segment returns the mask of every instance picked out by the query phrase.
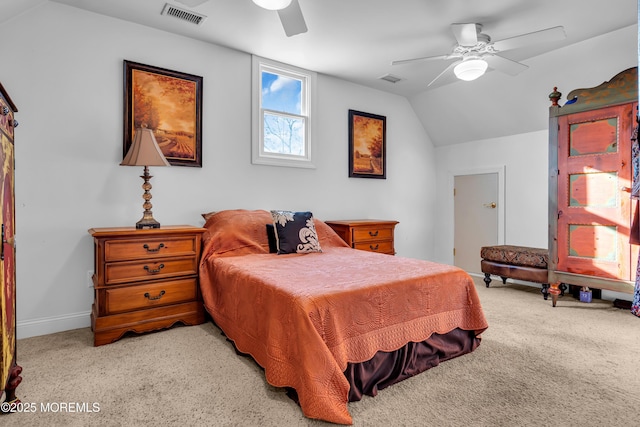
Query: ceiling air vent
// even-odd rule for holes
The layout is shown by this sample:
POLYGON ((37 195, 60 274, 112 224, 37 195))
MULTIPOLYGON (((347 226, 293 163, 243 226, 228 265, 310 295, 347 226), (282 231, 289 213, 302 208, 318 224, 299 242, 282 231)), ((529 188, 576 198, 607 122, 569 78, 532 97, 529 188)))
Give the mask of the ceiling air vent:
POLYGON ((381 80, 384 80, 392 83, 396 83, 399 81, 403 80, 402 78, 389 74, 380 77, 381 80))
POLYGON ((194 24, 199 25, 206 19, 205 15, 198 14, 175 6, 168 3, 166 3, 163 9, 161 14, 164 15, 172 16, 177 18, 194 24))

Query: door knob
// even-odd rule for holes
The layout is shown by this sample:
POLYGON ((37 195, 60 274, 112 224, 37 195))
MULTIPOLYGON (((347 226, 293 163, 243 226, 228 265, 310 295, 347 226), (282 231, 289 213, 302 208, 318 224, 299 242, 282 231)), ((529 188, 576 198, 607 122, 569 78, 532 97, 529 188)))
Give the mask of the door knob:
POLYGON ((485 207, 487 207, 493 209, 497 207, 495 206, 497 206, 495 202, 490 202, 492 203, 486 203, 482 205, 485 207))

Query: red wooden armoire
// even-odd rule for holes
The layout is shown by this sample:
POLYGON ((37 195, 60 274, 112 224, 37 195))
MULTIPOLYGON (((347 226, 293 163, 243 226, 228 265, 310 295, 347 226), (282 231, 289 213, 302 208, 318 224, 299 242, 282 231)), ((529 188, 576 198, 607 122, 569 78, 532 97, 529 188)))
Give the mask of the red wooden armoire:
MULTIPOLYGON (((21 381, 20 373, 22 369, 16 362, 16 305, 15 240, 14 236, 15 228, 14 179, 14 130, 17 125, 14 114, 18 110, 0 82, 0 137, 1 141, 0 162, 2 168, 0 172, 0 221, 1 227, 0 268, 0 301, 1 315, 0 324, 1 328, 0 379, 1 393, 0 402, 11 402, 16 401, 15 389, 21 381)), ((2 410, 9 413, 12 408, 2 404, 2 410)))
POLYGON ((554 104, 550 109, 549 136, 549 165, 550 171, 549 194, 549 279, 554 307, 562 283, 629 293, 633 293, 638 249, 629 242, 631 224, 636 203, 630 197, 632 183, 631 138, 636 124, 637 88, 637 66, 617 74, 610 80, 594 88, 573 90, 566 98, 571 101, 563 106, 556 105, 560 95, 556 90, 550 96, 554 104))

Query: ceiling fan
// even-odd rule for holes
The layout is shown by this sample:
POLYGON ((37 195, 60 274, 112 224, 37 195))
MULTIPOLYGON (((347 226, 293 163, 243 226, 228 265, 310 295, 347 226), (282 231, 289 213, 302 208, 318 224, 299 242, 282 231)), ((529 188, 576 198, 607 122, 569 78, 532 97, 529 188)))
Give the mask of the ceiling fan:
POLYGON ((456 60, 430 82, 428 86, 433 85, 438 79, 445 80, 454 76, 459 79, 469 81, 477 79, 484 74, 489 67, 507 74, 514 76, 527 69, 527 65, 502 57, 498 53, 527 46, 531 44, 565 39, 566 35, 562 26, 558 26, 516 36, 498 41, 492 42, 490 36, 482 33, 482 25, 477 23, 451 24, 451 29, 458 43, 449 54, 393 61, 391 65, 398 65, 416 62, 434 60, 456 60))
POLYGON ((285 32, 288 37, 307 32, 307 26, 299 4, 298 0, 252 0, 256 5, 269 10, 275 10, 277 11, 285 32))

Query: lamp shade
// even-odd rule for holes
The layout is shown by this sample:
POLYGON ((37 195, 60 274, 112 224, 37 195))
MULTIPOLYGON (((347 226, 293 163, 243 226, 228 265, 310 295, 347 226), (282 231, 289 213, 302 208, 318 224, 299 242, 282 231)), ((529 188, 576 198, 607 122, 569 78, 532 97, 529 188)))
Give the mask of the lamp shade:
POLYGON ((154 137, 152 130, 145 127, 136 128, 134 139, 126 155, 120 165, 129 166, 168 166, 170 165, 164 156, 154 137))
POLYGON ((292 0, 252 0, 255 4, 265 9, 272 10, 279 10, 283 9, 287 7, 291 4, 292 0))
POLYGON ((476 79, 483 75, 486 71, 488 67, 487 62, 482 59, 478 58, 471 58, 467 59, 455 66, 454 71, 457 78, 466 81, 471 81, 476 79))

